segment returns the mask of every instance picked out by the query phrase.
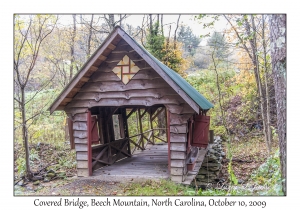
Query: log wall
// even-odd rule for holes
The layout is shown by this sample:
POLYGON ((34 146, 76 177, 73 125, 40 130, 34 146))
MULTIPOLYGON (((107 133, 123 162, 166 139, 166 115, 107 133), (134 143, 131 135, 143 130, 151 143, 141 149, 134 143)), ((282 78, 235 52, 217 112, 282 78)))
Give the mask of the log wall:
POLYGON ((125 41, 121 40, 116 47, 107 57, 106 61, 101 64, 97 70, 82 87, 69 103, 66 105, 65 110, 73 121, 74 138, 77 161, 78 176, 88 176, 88 162, 87 139, 87 110, 92 107, 99 106, 150 106, 160 104, 166 106, 170 114, 170 135, 171 177, 173 181, 180 182, 184 181, 184 177, 187 172, 186 164, 187 136, 187 121, 195 112, 187 102, 179 96, 178 92, 183 91, 179 88, 175 90, 169 86, 167 82, 156 73, 125 41), (127 85, 122 82, 112 70, 123 57, 126 54, 140 68, 139 72, 133 77, 127 85))

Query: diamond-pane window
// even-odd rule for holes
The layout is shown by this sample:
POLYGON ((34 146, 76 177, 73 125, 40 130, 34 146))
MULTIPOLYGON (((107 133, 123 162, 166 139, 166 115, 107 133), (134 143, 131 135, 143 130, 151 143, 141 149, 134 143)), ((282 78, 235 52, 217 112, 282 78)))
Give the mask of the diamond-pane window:
POLYGON ((137 67, 133 61, 132 62, 126 54, 123 58, 112 71, 121 79, 124 84, 127 84, 134 75, 140 70, 139 67, 137 67))

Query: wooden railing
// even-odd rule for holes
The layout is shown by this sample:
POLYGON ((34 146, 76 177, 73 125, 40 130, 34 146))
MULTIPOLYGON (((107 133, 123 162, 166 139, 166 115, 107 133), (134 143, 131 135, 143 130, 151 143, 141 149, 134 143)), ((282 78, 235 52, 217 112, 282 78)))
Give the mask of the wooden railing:
POLYGON ((126 157, 131 157, 130 151, 129 148, 129 139, 122 139, 120 140, 114 141, 106 144, 94 146, 92 148, 92 166, 93 170, 107 165, 111 165, 117 161, 126 157))
POLYGON ((154 132, 156 130, 166 130, 166 128, 154 128, 156 129, 151 129, 139 134, 134 135, 129 137, 129 141, 134 145, 134 148, 132 150, 132 154, 134 153, 137 148, 142 150, 146 150, 145 149, 148 143, 154 144, 158 143, 154 140, 156 139, 165 143, 167 143, 167 141, 155 135, 154 132), (138 137, 137 141, 133 141, 135 140, 131 139, 135 137, 138 137), (148 136, 144 135, 148 133, 149 133, 148 136), (143 141, 147 140, 146 141, 146 142, 143 141))

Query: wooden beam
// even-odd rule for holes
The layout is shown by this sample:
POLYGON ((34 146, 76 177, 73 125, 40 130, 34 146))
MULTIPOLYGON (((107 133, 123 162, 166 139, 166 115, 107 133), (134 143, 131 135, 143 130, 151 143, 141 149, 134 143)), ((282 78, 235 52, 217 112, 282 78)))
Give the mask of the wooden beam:
POLYGON ((67 102, 67 103, 71 101, 73 99, 71 98, 65 98, 63 101, 63 103, 67 102))
POLYGON ((133 108, 130 113, 126 116, 126 119, 128 119, 133 113, 134 112, 138 109, 137 108, 133 108))
POLYGON ((163 110, 164 112, 164 108, 162 106, 161 108, 152 118, 153 121, 163 110))
POLYGON ((109 49, 113 50, 117 47, 115 45, 111 44, 109 44, 107 48, 109 48, 109 49))
POLYGON ((89 72, 90 71, 94 72, 98 70, 98 67, 94 66, 92 66, 89 68, 89 72))
POLYGON ((153 137, 156 138, 166 143, 167 143, 167 141, 160 138, 161 137, 155 136, 153 137))
MULTIPOLYGON (((131 141, 134 145, 142 150, 144 150, 140 145, 136 143, 131 139, 129 137, 130 143, 131 141)), ((140 137, 138 141, 139 143, 139 141, 141 137, 140 137)), ((133 152, 135 151, 134 149, 133 152)))
POLYGON ((98 58, 98 60, 104 61, 108 58, 106 56, 100 55, 98 58))
POLYGON ((143 117, 149 109, 150 108, 146 108, 142 114, 141 117, 142 119, 143 117))
MULTIPOLYGON (((141 117, 140 108, 138 108, 138 113, 137 111, 138 115, 139 123, 140 133, 143 133, 142 118, 141 117)), ((144 146, 144 142, 142 137, 141 142, 142 140, 142 147, 145 148, 144 146)))
MULTIPOLYGON (((153 106, 152 108, 151 106, 150 111, 149 117, 150 125, 151 130, 153 130, 153 122, 152 118, 153 110, 153 106)), ((152 133, 152 141, 154 145, 155 143, 154 134, 154 130, 152 133)))
POLYGON ((92 167, 94 167, 95 166, 97 162, 95 161, 98 161, 103 155, 108 148, 109 147, 106 147, 96 156, 97 157, 92 159, 96 160, 92 163, 92 167))
POLYGON ((87 77, 82 77, 80 80, 81 81, 86 82, 91 78, 87 77))

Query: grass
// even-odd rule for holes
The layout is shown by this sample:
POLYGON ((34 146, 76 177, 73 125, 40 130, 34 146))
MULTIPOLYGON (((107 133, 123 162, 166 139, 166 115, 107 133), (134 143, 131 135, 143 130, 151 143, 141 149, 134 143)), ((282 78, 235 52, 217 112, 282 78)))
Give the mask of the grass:
POLYGON ((124 184, 124 189, 126 189, 125 195, 138 196, 173 196, 188 195, 188 192, 193 191, 195 194, 195 190, 193 188, 177 184, 171 181, 167 180, 154 181, 152 180, 147 180, 147 181, 139 183, 132 183, 125 185, 124 184))

